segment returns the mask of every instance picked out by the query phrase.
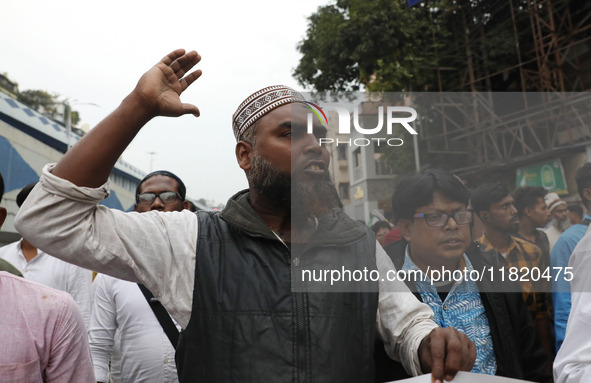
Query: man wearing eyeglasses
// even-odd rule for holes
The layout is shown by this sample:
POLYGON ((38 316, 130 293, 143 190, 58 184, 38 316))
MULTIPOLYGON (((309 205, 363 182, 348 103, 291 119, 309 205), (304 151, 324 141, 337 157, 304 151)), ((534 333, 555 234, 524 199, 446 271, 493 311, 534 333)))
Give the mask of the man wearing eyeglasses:
MULTIPOLYGON (((175 348, 163 330, 162 326, 152 310, 151 305, 159 304, 152 296, 149 303, 136 283, 119 279, 103 274, 98 274, 94 283, 94 302, 89 331, 89 341, 97 382, 120 381, 140 381, 148 383, 177 383, 178 378, 175 362, 175 348)), ((137 185, 135 211, 143 214, 151 211, 170 212, 178 212, 188 208, 188 203, 185 199, 186 189, 184 182, 172 172, 160 170, 149 174, 137 185)), ((179 331, 173 326, 169 331, 179 331)), ((163 311, 161 316, 169 316, 163 311)))
POLYGON ((186 195, 186 188, 182 180, 172 172, 161 170, 150 173, 141 181, 136 190, 136 203, 133 210, 141 213, 153 210, 160 211, 181 211, 184 209, 189 209, 189 202, 185 199, 186 195))
MULTIPOLYGON (((498 254, 493 251, 484 252, 477 244, 471 242, 470 228, 474 213, 468 208, 469 192, 459 179, 444 170, 428 169, 420 173, 406 178, 399 182, 392 200, 393 209, 396 213, 397 224, 404 239, 384 247, 397 269, 406 271, 408 276, 406 283, 419 299, 428 304, 434 312, 434 320, 440 327, 453 327, 467 335, 476 345, 477 357, 471 372, 544 382, 551 381, 551 375, 542 368, 547 357, 538 345, 532 319, 529 315, 519 293, 519 286, 507 286, 500 283, 498 254), (465 278, 458 276, 483 271, 482 278, 465 278), (416 277, 419 272, 422 278, 416 277)), ((383 380, 401 379, 395 361, 377 364, 377 375, 383 380)))

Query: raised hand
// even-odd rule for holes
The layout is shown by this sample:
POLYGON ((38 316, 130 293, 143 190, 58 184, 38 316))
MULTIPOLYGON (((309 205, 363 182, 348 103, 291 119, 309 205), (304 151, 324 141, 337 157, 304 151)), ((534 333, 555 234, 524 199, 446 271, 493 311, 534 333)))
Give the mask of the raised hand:
POLYGON ((199 110, 194 104, 182 103, 179 96, 201 75, 201 70, 196 70, 187 74, 201 59, 198 53, 193 51, 187 53, 181 48, 170 53, 141 77, 135 88, 122 102, 117 109, 104 119, 75 145, 58 163, 53 170, 54 174, 79 186, 98 187, 107 180, 114 165, 125 149, 144 125, 156 116, 166 116, 175 117, 190 113, 199 117, 199 110))
POLYGON ((195 51, 186 52, 182 49, 177 49, 166 56, 140 78, 134 90, 130 96, 137 98, 138 104, 151 116, 168 116, 175 117, 190 113, 199 117, 199 109, 194 105, 186 103, 182 103, 179 96, 202 74, 201 70, 196 70, 186 75, 201 59, 200 55, 195 51))

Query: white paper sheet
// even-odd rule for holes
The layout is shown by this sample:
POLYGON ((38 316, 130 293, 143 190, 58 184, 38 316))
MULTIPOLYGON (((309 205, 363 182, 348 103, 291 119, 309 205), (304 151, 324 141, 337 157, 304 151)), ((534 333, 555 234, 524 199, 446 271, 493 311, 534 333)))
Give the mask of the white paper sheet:
MULTIPOLYGON (((489 375, 479 374, 467 372, 459 372, 451 383, 534 383, 532 382, 523 380, 501 377, 489 375)), ((432 383, 431 374, 427 374, 416 377, 402 380, 395 381, 397 383, 432 383)))

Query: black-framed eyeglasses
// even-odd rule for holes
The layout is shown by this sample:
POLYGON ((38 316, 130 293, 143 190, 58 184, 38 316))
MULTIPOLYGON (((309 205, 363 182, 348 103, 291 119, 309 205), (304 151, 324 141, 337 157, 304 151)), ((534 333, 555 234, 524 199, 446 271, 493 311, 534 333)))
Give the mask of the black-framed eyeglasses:
POLYGON ((151 205, 158 196, 163 204, 167 204, 175 202, 181 200, 181 197, 179 193, 170 191, 166 191, 161 193, 144 193, 136 195, 136 203, 139 205, 151 205))
POLYGON ((427 226, 440 228, 446 226, 447 223, 450 217, 453 217, 454 221, 459 225, 465 225, 471 223, 473 219, 473 209, 465 209, 449 214, 444 212, 424 213, 415 214, 413 218, 424 218, 427 226))

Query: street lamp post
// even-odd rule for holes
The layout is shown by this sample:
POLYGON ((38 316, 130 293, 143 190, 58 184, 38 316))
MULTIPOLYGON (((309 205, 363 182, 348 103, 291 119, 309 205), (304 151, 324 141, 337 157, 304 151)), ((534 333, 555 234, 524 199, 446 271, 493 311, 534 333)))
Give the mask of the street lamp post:
POLYGON ((157 153, 153 151, 148 151, 150 152, 146 152, 150 155, 150 165, 149 170, 150 168, 150 174, 153 170, 153 165, 154 157, 157 153))
POLYGON ((72 132, 71 123, 71 106, 66 102, 64 102, 64 116, 66 121, 65 121, 67 136, 67 147, 66 151, 69 151, 71 147, 71 130, 72 132))
MULTIPOLYGON (((66 152, 70 150, 72 146, 71 141, 72 128, 71 124, 72 116, 72 110, 71 105, 89 105, 97 107, 101 107, 95 103, 85 102, 75 102, 71 104, 68 102, 68 98, 61 103, 64 105, 64 115, 67 137, 67 148, 66 152)), ((73 100, 76 101, 78 100, 73 100)))

